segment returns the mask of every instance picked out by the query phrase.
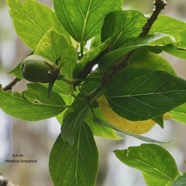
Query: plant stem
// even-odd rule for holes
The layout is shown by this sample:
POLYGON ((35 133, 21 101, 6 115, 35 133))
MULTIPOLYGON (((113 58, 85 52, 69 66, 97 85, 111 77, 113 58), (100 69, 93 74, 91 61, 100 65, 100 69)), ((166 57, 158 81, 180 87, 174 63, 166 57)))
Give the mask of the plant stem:
POLYGON ((84 54, 84 45, 82 41, 80 44, 80 58, 82 58, 84 54))
POLYGON ((151 16, 148 20, 146 24, 145 24, 141 33, 139 36, 139 37, 143 37, 147 35, 149 32, 153 24, 156 20, 158 17, 158 16, 160 13, 165 7, 167 3, 165 0, 155 0, 154 3, 154 7, 153 12, 151 16))
POLYGON ((4 91, 11 90, 12 89, 14 85, 16 85, 17 82, 21 80, 20 79, 16 77, 16 78, 13 79, 9 84, 4 87, 3 88, 4 91))

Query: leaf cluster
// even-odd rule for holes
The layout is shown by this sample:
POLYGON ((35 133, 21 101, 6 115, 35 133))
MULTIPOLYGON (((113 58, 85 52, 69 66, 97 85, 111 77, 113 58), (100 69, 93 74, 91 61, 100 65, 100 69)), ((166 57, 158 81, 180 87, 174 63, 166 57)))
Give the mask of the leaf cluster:
MULTIPOLYGON (((59 63, 61 79, 55 81, 52 93, 48 99, 46 83, 29 83, 26 90, 20 93, 11 91, 0 90, 0 108, 10 115, 20 119, 32 121, 47 119, 55 116, 62 125, 60 134, 55 143, 51 152, 49 166, 52 179, 56 186, 66 185, 93 186, 95 182, 98 164, 98 154, 93 135, 114 139, 122 139, 114 133, 119 131, 145 141, 152 142, 159 142, 139 135, 128 132, 106 121, 100 110, 97 99, 100 95, 104 94, 112 110, 120 116, 131 121, 137 121, 152 120, 156 122, 163 128, 163 115, 168 112, 172 119, 185 123, 186 105, 186 81, 178 77, 168 61, 160 56, 161 52, 166 52, 179 58, 186 59, 186 23, 167 16, 160 15, 157 20, 153 16, 149 18, 137 10, 122 10, 123 0, 94 0, 90 1, 76 0, 54 0, 54 11, 46 6, 34 0, 7 0, 11 17, 17 34, 24 43, 32 50, 34 54, 42 56, 55 63, 56 59, 60 59, 59 63), (150 25, 149 31, 144 31, 150 25), (87 42, 91 44, 88 48, 87 42)), ((130 148, 124 151, 116 151, 117 157, 126 164, 141 170, 148 185, 152 185, 157 182, 163 186, 173 182, 179 174, 170 154, 157 145, 143 145, 138 148, 130 148), (166 161, 162 159, 163 154, 167 157, 166 161), (143 159, 144 164, 137 163, 143 159), (167 166, 161 168, 162 164, 167 166)), ((10 72, 20 79, 23 79, 19 65, 10 72)), ((185 178, 180 177, 174 184, 182 182, 185 178)), ((158 14, 162 10, 157 8, 154 12, 158 14)))

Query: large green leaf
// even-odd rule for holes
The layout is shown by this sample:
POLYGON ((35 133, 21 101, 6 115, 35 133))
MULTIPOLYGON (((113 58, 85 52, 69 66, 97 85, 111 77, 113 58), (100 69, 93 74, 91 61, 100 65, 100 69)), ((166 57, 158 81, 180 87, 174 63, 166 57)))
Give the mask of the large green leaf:
POLYGON ((89 110, 89 105, 86 98, 82 95, 78 95, 78 96, 75 101, 74 101, 72 105, 65 114, 64 119, 62 125, 61 131, 63 140, 68 142, 71 144, 73 144, 75 139, 75 137, 77 133, 81 127, 83 124, 84 126, 84 119, 89 110))
POLYGON ((121 10, 122 4, 122 0, 101 0, 103 1, 97 0, 85 0, 87 1, 81 0, 54 0, 54 7, 57 15, 59 19, 62 23, 65 28, 75 40, 81 42, 81 43, 86 41, 90 39, 100 33, 101 27, 103 23, 104 17, 111 11, 117 10, 121 10))
POLYGON ((186 81, 170 74, 162 71, 158 71, 143 69, 134 69, 122 71, 113 77, 109 83, 106 92, 106 96, 111 107, 117 114, 129 120, 136 121, 150 119, 161 115, 169 111, 186 102, 186 81))
POLYGON ((161 48, 162 50, 175 56, 181 58, 186 59, 186 39, 185 41, 186 35, 186 23, 179 20, 175 19, 171 17, 161 15, 156 21, 153 25, 151 29, 150 33, 163 33, 171 35, 176 39, 176 45, 170 45, 162 47, 161 48), (170 24, 167 24, 168 23, 170 24))
POLYGON ((23 0, 25 1, 17 0, 7 0, 10 10, 10 14, 13 21, 14 26, 18 35, 29 48, 35 49, 35 48, 40 40, 47 31, 52 27, 53 27, 59 32, 69 37, 67 33, 57 18, 54 12, 46 6, 34 0, 23 0))
POLYGON ((115 154, 120 161, 127 165, 140 170, 142 171, 148 186, 163 186, 167 185, 172 182, 179 175, 175 161, 168 151, 157 145, 153 144, 142 144, 141 146, 131 147, 125 150, 117 150, 116 149, 115 154))
POLYGON ((112 44, 112 48, 117 48, 129 40, 133 38, 137 38, 140 34, 142 30, 143 25, 146 23, 147 19, 143 14, 137 11, 133 10, 130 10, 126 11, 117 11, 109 13, 106 17, 103 25, 101 35, 102 41, 104 41, 114 35, 114 41, 112 44))
POLYGON ((178 47, 186 48, 186 39, 185 41, 186 35, 186 23, 171 17, 160 15, 153 25, 151 29, 150 33, 162 33, 171 35, 175 38, 178 43, 178 47))
MULTIPOLYGON (((42 38, 38 44, 34 53, 35 54, 40 55, 54 62, 60 57, 62 57, 61 58, 58 65, 61 69, 60 70, 61 74, 66 76, 71 79, 73 71, 77 62, 77 53, 75 49, 69 42, 65 36, 57 32, 53 29, 53 28, 46 32, 46 33, 42 38)), ((54 88, 58 88, 58 93, 68 94, 72 93, 74 89, 73 86, 67 83, 60 80, 55 82, 54 88)))
POLYGON ((48 98, 48 93, 47 88, 43 86, 40 84, 28 84, 28 90, 25 91, 21 94, 17 92, 12 93, 14 92, 8 91, 6 92, 1 89, 0 92, 0 108, 5 112, 14 117, 25 120, 34 121, 50 118, 57 115, 63 111, 66 107, 64 102, 62 98, 56 93, 52 92, 50 95, 50 98, 48 98))
POLYGON ((96 178, 98 165, 98 153, 96 145, 92 134, 89 128, 85 125, 84 125, 75 136, 75 142, 72 146, 67 142, 62 140, 61 135, 58 137, 52 149, 50 156, 49 166, 50 172, 53 182, 55 186, 67 186, 71 185, 76 186, 94 186, 96 178))
POLYGON ((174 42, 174 39, 168 35, 162 34, 156 34, 154 35, 149 35, 142 38, 138 38, 132 39, 121 46, 119 48, 112 51, 108 53, 99 59, 98 63, 100 68, 107 69, 111 67, 114 64, 118 62, 129 52, 135 49, 136 49, 147 46, 152 46, 152 47, 156 46, 160 46, 170 44, 174 42))
POLYGON ((186 124, 186 103, 182 105, 181 105, 170 111, 170 114, 172 119, 182 123, 186 124))

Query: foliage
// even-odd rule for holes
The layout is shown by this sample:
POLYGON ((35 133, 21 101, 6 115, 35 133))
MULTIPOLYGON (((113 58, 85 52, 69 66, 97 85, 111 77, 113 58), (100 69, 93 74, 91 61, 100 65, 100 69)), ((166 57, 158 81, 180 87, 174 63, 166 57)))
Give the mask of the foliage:
MULTIPOLYGON (((64 0, 54 0, 54 11, 34 0, 7 0, 11 17, 18 36, 32 50, 32 54, 39 55, 56 64, 60 70, 60 75, 54 83, 52 91, 48 96, 48 90, 45 83, 41 82, 28 84, 26 90, 20 93, 0 88, 0 107, 3 111, 16 118, 33 121, 45 119, 56 116, 62 125, 60 133, 51 151, 49 165, 51 177, 55 186, 67 185, 86 186, 95 186, 98 164, 98 154, 96 145, 93 137, 94 135, 117 140, 122 139, 114 133, 119 131, 145 141, 158 143, 158 141, 138 135, 140 128, 140 122, 143 123, 142 127, 146 127, 150 122, 153 126, 147 127, 149 131, 157 122, 162 128, 164 119, 170 118, 182 123, 186 123, 185 117, 186 113, 186 81, 177 76, 170 64, 160 54, 164 51, 180 58, 186 59, 186 23, 167 16, 158 15, 165 6, 165 0, 155 1, 155 9, 150 19, 141 12, 134 10, 122 10, 122 0, 94 0, 90 1, 64 0), (132 125, 137 122, 139 129, 132 131, 128 127, 124 127, 125 123, 112 123, 100 108, 99 99, 103 94, 107 102, 107 106, 115 116, 132 125), (86 45, 87 41, 91 41, 89 50, 86 45), (166 113, 170 117, 163 117, 166 113)), ((154 144, 144 144, 138 147, 130 147, 125 150, 116 150, 115 153, 117 158, 127 165, 142 171, 146 184, 150 186, 154 185, 159 186, 172 185, 177 186, 186 184, 185 174, 179 173, 173 157, 163 148, 154 144)), ((19 79, 23 78, 20 69, 21 63, 10 72, 19 79)))

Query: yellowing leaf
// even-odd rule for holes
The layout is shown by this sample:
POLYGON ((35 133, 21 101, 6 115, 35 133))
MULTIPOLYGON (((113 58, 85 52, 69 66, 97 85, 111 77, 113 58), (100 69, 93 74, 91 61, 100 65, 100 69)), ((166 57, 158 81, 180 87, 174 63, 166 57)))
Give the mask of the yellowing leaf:
MULTIPOLYGON (((97 100, 99 104, 100 109, 105 119, 110 123, 115 126, 120 128, 121 129, 125 130, 125 131, 137 134, 142 134, 147 132, 152 129, 155 124, 156 123, 152 120, 151 119, 142 121, 131 121, 124 118, 120 116, 112 110, 105 96, 103 95, 97 99, 97 100)), ((164 120, 166 120, 170 118, 170 117, 168 113, 167 112, 164 116, 164 120)))

